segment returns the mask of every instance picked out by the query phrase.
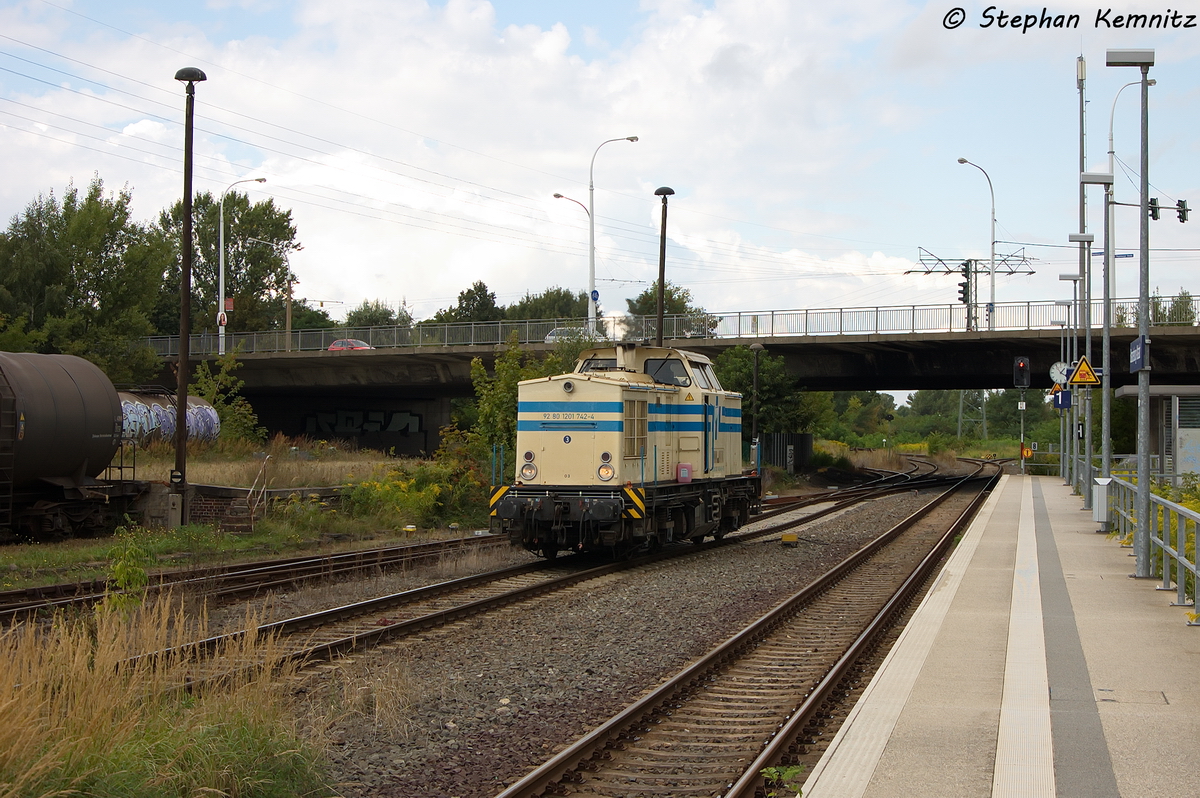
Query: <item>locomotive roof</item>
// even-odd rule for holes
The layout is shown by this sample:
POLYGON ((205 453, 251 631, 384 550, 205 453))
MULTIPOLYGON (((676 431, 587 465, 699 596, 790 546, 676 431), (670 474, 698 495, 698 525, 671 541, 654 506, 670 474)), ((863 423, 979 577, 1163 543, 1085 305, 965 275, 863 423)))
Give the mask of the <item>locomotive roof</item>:
POLYGON ((596 347, 582 351, 572 372, 522 382, 522 384, 544 381, 557 381, 572 378, 576 379, 610 381, 624 383, 637 383, 645 387, 671 391, 676 390, 677 386, 665 384, 646 373, 646 365, 648 361, 676 360, 690 364, 688 368, 701 367, 711 367, 712 361, 706 356, 696 352, 666 347, 643 346, 632 343, 619 343, 612 346, 596 347), (584 364, 595 364, 594 368, 583 369, 584 364))

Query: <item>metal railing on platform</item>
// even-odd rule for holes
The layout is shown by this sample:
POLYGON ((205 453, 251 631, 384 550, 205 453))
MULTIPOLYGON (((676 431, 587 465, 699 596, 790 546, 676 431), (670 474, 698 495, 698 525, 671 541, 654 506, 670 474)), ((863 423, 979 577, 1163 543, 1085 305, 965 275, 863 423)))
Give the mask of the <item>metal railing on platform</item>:
MULTIPOLYGON (((1200 513, 1151 493, 1150 498, 1151 516, 1148 520, 1147 532, 1153 566, 1161 577, 1161 590, 1174 590, 1177 595, 1173 605, 1194 607, 1197 572, 1196 557, 1196 534, 1200 519, 1200 513)), ((1134 476, 1115 476, 1108 487, 1109 517, 1115 521, 1115 531, 1123 541, 1133 541, 1140 520, 1137 516, 1136 509, 1137 485, 1134 476)), ((1191 620, 1188 625, 1200 625, 1200 620, 1191 620)))

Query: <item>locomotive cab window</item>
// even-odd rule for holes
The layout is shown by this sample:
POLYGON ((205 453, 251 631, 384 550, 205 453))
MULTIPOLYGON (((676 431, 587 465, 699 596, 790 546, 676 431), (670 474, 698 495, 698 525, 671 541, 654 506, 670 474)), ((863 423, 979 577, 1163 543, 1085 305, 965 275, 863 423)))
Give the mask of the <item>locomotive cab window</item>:
POLYGON ((613 371, 617 370, 617 362, 615 357, 589 357, 581 363, 576 370, 576 373, 606 371, 613 371))
POLYGON ((719 391, 723 390, 719 380, 710 364, 706 364, 700 365, 693 363, 693 369, 698 374, 703 373, 707 378, 713 390, 719 391))
POLYGON ((689 361, 695 378, 696 384, 701 388, 705 390, 714 390, 714 386, 703 369, 702 365, 693 361, 689 361))
POLYGON ((685 364, 680 360, 672 358, 665 358, 661 359, 646 359, 645 364, 645 373, 651 377, 655 383, 681 387, 687 387, 691 385, 691 380, 687 372, 685 364))

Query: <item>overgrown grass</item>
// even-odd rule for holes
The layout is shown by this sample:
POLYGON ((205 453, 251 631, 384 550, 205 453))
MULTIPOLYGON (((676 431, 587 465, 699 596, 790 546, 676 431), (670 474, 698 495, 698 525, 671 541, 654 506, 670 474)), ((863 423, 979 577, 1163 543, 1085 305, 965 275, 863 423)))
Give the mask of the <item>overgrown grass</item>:
MULTIPOLYGON (((130 527, 126 533, 150 558, 149 571, 183 567, 230 563, 247 560, 267 559, 271 556, 352 549, 367 546, 395 544, 421 539, 445 536, 444 532, 423 530, 413 535, 399 533, 369 519, 357 519, 315 507, 321 502, 300 498, 283 504, 255 526, 253 533, 229 535, 207 525, 191 525, 173 529, 148 529, 130 527)), ((113 538, 73 540, 55 543, 23 544, 0 547, 0 590, 5 590, 50 584, 108 578, 119 539, 113 538)))
MULTIPOLYGON (((278 434, 265 445, 243 440, 219 440, 214 443, 189 443, 187 475, 189 483, 241 487, 250 487, 261 473, 265 474, 268 488, 300 488, 346 484, 355 472, 362 473, 393 459, 380 452, 369 450, 352 450, 340 443, 303 438, 291 439, 278 434)), ((137 478, 150 481, 167 481, 176 461, 172 442, 156 441, 147 444, 137 452, 137 478)))
POLYGON ((162 602, 127 613, 104 611, 86 619, 57 618, 50 626, 21 625, 0 635, 0 797, 71 795, 126 798, 211 795, 263 798, 333 794, 324 784, 319 741, 305 741, 297 727, 284 683, 271 675, 278 669, 288 678, 290 666, 282 663, 274 641, 249 635, 225 652, 225 662, 260 662, 256 667, 225 675, 219 683, 187 692, 183 688, 194 676, 195 664, 182 654, 135 658, 144 652, 160 651, 205 631, 162 602))

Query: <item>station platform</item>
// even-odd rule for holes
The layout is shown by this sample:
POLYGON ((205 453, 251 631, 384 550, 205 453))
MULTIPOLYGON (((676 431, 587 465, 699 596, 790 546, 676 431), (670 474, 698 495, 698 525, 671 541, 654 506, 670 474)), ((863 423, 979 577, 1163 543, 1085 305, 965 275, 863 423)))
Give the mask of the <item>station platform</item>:
POLYGON ((1156 590, 1161 581, 1133 579, 1134 559, 1127 550, 1101 533, 1080 500, 1058 477, 1003 476, 885 661, 803 787, 803 798, 979 797, 1032 798, 1057 796, 1085 798, 1200 796, 1200 627, 1187 626, 1188 608, 1171 606, 1176 593, 1156 590))

